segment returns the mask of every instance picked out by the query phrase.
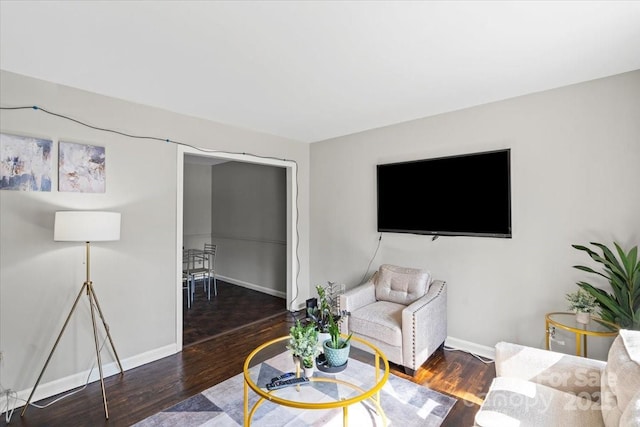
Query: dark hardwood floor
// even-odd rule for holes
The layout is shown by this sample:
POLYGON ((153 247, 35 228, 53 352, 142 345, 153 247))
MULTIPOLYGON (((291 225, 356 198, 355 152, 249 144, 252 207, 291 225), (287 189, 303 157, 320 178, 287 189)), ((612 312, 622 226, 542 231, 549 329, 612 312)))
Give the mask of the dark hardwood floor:
MULTIPOLYGON (((9 425, 29 427, 42 426, 129 426, 241 372, 245 358, 255 347, 264 342, 287 334, 295 319, 304 317, 303 312, 293 313, 283 310, 284 302, 279 314, 270 313, 265 320, 255 320, 261 316, 266 316, 267 312, 260 303, 248 303, 242 306, 218 305, 216 314, 228 318, 239 313, 245 319, 252 319, 245 327, 229 326, 210 339, 205 339, 206 334, 188 333, 194 340, 194 344, 185 346, 182 352, 162 359, 105 379, 109 409, 109 420, 105 420, 99 381, 89 384, 86 389, 45 409, 29 408, 24 417, 20 416, 21 407, 16 409, 9 425)), ((455 397, 459 399, 442 426, 473 426, 473 419, 495 373, 494 364, 486 364, 465 352, 449 351, 440 348, 416 373, 413 378, 408 377, 400 367, 392 365, 391 369, 394 374, 455 397)), ((253 291, 241 288, 232 291, 247 292, 247 299, 257 297, 260 301, 268 296, 262 294, 250 296, 253 291)), ((225 291, 230 294, 232 285, 226 285, 224 290, 219 286, 220 304, 225 291)), ((196 315, 194 306, 193 317, 203 321, 203 314, 196 315)), ((0 425, 6 425, 3 413, 0 425)))
POLYGON ((214 297, 213 284, 211 290, 211 300, 207 299, 202 282, 196 283, 196 289, 194 301, 191 308, 187 308, 187 300, 183 300, 183 346, 192 345, 236 328, 244 327, 256 321, 263 320, 287 311, 285 299, 263 293, 217 280, 218 296, 214 297))

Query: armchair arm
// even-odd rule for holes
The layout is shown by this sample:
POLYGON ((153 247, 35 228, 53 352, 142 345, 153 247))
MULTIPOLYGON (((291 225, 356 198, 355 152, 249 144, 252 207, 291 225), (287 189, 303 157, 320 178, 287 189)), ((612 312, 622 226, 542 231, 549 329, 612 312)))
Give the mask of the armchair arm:
POLYGON ((599 399, 601 387, 601 377, 606 365, 604 361, 585 358, 511 343, 500 342, 495 345, 496 353, 495 365, 497 376, 512 377, 520 378, 593 400, 599 399))
POLYGON ((403 365, 415 370, 445 341, 447 334, 447 293, 446 282, 439 280, 433 280, 426 294, 405 308, 402 313, 403 365))
MULTIPOLYGON (((375 286, 374 282, 376 275, 374 275, 366 282, 350 290, 339 296, 339 310, 344 310, 350 313, 360 308, 373 303, 376 302, 375 291, 375 286)), ((349 334, 349 329, 348 324, 349 316, 345 316, 340 324, 341 333, 349 334)))

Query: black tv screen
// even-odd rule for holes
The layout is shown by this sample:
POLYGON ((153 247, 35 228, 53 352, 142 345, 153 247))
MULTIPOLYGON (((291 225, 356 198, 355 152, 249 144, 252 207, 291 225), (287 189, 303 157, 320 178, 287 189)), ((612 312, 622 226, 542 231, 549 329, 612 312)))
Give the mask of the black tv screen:
POLYGON ((379 232, 389 232, 434 235, 494 237, 511 238, 510 149, 492 151, 396 163, 377 165, 377 223, 379 232))

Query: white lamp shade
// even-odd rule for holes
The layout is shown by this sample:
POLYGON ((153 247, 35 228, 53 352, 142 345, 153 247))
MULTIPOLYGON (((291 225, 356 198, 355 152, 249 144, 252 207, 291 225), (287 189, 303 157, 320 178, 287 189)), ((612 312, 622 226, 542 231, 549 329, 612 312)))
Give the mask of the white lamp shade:
POLYGON ((59 211, 55 213, 54 237, 54 241, 78 241, 87 242, 120 240, 120 230, 121 214, 114 212, 90 211, 59 211))

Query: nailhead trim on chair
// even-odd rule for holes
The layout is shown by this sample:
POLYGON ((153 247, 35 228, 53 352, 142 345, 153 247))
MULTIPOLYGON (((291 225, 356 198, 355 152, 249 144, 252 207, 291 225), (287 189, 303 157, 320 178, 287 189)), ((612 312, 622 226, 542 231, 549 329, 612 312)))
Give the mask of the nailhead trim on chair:
POLYGON ((416 341, 416 325, 415 318, 417 317, 414 315, 425 307, 432 301, 440 295, 446 284, 443 280, 437 293, 433 296, 431 300, 426 301, 412 316, 412 341, 413 339, 412 346, 412 361, 411 365, 415 367, 416 372, 419 367, 416 364, 416 356, 415 352, 416 344, 415 339, 416 341))
POLYGON ((412 318, 412 361, 411 366, 414 367, 416 366, 416 356, 415 352, 416 342, 416 331, 415 312, 412 318))

